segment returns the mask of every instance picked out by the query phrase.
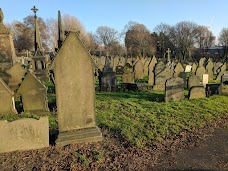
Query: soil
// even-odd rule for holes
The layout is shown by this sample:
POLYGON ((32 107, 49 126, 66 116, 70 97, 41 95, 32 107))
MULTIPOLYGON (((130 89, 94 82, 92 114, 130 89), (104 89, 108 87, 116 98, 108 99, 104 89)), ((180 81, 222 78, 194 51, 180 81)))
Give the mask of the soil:
POLYGON ((17 170, 30 170, 28 171, 42 170, 100 170, 98 171, 107 170, 165 170, 228 170, 228 116, 219 121, 205 127, 205 128, 188 131, 183 131, 180 135, 175 135, 172 139, 168 138, 159 143, 147 142, 143 148, 138 148, 129 144, 122 138, 120 134, 110 132, 108 128, 102 128, 104 139, 102 142, 94 143, 86 143, 69 145, 62 147, 51 146, 43 149, 26 151, 19 151, 8 153, 4 153, 0 154, 0 170, 8 171, 17 170))

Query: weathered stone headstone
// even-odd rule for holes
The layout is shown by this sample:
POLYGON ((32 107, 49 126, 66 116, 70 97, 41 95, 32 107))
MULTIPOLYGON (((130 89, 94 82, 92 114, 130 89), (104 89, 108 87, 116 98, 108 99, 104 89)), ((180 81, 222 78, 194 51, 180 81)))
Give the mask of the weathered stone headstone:
POLYGON ((26 69, 25 69, 20 65, 22 64, 16 63, 10 68, 10 69, 5 72, 11 76, 9 80, 9 84, 8 84, 9 86, 13 91, 19 88, 19 84, 23 83, 22 82, 22 78, 24 78, 26 71, 27 73, 26 69))
POLYGON ((209 59, 206 66, 206 70, 209 76, 209 81, 212 81, 213 79, 213 62, 210 60, 209 59))
POLYGON ((118 74, 122 75, 124 72, 124 67, 120 65, 119 65, 117 66, 116 67, 116 71, 115 69, 116 73, 117 74, 118 74))
POLYGON ((48 107, 47 96, 47 88, 42 84, 40 80, 38 80, 36 76, 29 72, 28 72, 25 77, 18 90, 17 89, 17 94, 21 96, 23 105, 24 112, 33 112, 38 113, 42 112, 49 111, 48 107))
POLYGON ((222 83, 227 85, 228 83, 228 74, 223 74, 222 77, 222 82, 221 80, 222 83))
POLYGON ((154 72, 152 71, 150 71, 149 74, 148 84, 150 85, 154 85, 154 72))
POLYGON ((178 77, 173 77, 175 78, 171 78, 166 81, 165 86, 165 102, 174 101, 178 101, 184 99, 184 83, 183 79, 178 77))
POLYGON ((202 66, 204 67, 205 65, 206 58, 204 57, 200 59, 199 62, 199 67, 202 66))
POLYGON ((189 89, 194 86, 198 86, 202 85, 201 78, 200 76, 195 75, 191 75, 188 80, 188 87, 189 89))
POLYGON ((134 83, 134 75, 133 68, 127 63, 125 67, 124 68, 124 72, 122 76, 122 83, 134 83))
POLYGON ((191 72, 192 66, 191 65, 187 65, 185 68, 185 72, 191 72))
POLYGON ((88 51, 84 45, 81 41, 77 33, 69 32, 69 33, 55 58, 53 62, 51 67, 54 72, 56 91, 57 110, 58 116, 59 134, 56 142, 57 146, 60 146, 69 144, 82 142, 101 141, 102 139, 102 135, 100 131, 96 126, 95 111, 95 95, 94 72, 94 63, 88 51))
POLYGON ((215 64, 214 62, 214 70, 213 68, 214 74, 218 74, 219 73, 218 69, 224 64, 220 62, 216 62, 215 64))
POLYGON ((205 98, 206 96, 206 91, 204 87, 202 86, 194 86, 190 88, 189 93, 189 99, 194 99, 205 98))
POLYGON ((30 118, 25 118, 10 122, 4 121, 0 121, 0 153, 15 151, 20 150, 28 150, 44 148, 49 146, 49 126, 48 117, 42 117, 38 120, 30 118))
POLYGON ((219 70, 218 74, 216 78, 216 81, 220 82, 223 74, 225 73, 226 69, 226 63, 225 63, 217 70, 219 70))
POLYGON ((142 61, 140 60, 139 59, 135 65, 134 70, 136 80, 137 79, 142 79, 143 77, 143 67, 144 69, 142 61))
POLYGON ((196 72, 197 66, 195 63, 193 63, 191 72, 194 73, 196 72))
POLYGON ((154 91, 161 91, 165 90, 165 83, 167 79, 171 78, 173 74, 169 66, 168 65, 164 65, 164 63, 163 62, 159 62, 155 67, 155 72, 154 70, 155 76, 155 84, 153 88, 154 91))
POLYGON ((151 59, 149 58, 145 61, 144 65, 143 74, 144 77, 148 77, 149 71, 149 66, 151 59))
POLYGON ((184 83, 184 87, 187 88, 187 73, 185 72, 180 72, 179 75, 179 77, 183 79, 184 83))
POLYGON ((149 65, 149 74, 152 70, 153 72, 156 64, 157 64, 157 60, 155 56, 154 55, 149 65))
POLYGON ((202 79, 202 83, 205 88, 207 83, 208 85, 209 75, 208 74, 203 74, 202 79))
POLYGON ((206 70, 203 66, 199 66, 196 71, 196 75, 201 77, 202 79, 203 74, 206 74, 206 70))
POLYGON ((184 72, 184 69, 182 65, 180 64, 182 63, 178 63, 175 67, 174 72, 174 77, 179 77, 179 74, 182 72, 184 72))
POLYGON ((6 114, 17 113, 16 109, 15 108, 14 94, 12 90, 6 85, 4 81, 0 78, 0 114, 6 114))

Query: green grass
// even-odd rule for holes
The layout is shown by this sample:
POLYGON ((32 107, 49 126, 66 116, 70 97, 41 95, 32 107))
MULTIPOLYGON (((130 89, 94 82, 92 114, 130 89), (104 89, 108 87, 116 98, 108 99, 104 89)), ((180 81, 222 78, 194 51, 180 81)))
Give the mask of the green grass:
POLYGON ((136 93, 118 93, 115 92, 111 93, 97 93, 96 109, 97 117, 97 124, 101 127, 108 127, 112 131, 121 134, 123 138, 133 145, 137 145, 138 147, 143 146, 144 142, 149 142, 150 140, 159 141, 166 137, 171 137, 174 135, 179 133, 184 130, 190 130, 194 128, 201 128, 210 123, 228 114, 228 96, 213 96, 209 98, 194 100, 183 100, 179 102, 171 102, 167 103, 163 102, 157 102, 163 98, 163 94, 159 93, 140 92, 136 93))

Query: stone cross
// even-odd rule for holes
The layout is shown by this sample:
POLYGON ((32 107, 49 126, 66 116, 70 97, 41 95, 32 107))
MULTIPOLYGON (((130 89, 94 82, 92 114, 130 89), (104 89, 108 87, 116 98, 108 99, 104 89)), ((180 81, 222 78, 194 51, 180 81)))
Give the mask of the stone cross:
POLYGON ((4 16, 1 8, 0 9, 0 24, 4 24, 3 23, 4 16))
POLYGON ((170 56, 171 52, 170 48, 169 47, 167 51, 166 51, 168 56, 167 61, 167 62, 171 62, 171 57, 170 59, 171 54, 170 56))

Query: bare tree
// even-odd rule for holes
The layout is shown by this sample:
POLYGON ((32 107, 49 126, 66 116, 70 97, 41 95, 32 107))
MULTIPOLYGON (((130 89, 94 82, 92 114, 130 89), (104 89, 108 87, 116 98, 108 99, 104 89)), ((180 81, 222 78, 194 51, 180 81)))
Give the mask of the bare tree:
POLYGON ((226 57, 226 61, 228 57, 228 28, 223 28, 220 33, 219 36, 218 41, 219 39, 219 43, 223 46, 224 56, 226 57))
POLYGON ((98 42, 99 44, 104 46, 106 49, 106 50, 110 51, 111 49, 112 43, 116 41, 118 41, 119 37, 119 35, 118 31, 113 28, 112 28, 105 26, 99 26, 97 29, 95 34, 98 42))

